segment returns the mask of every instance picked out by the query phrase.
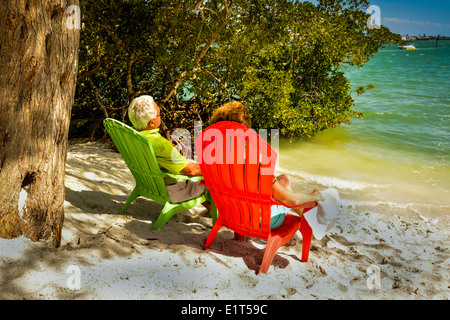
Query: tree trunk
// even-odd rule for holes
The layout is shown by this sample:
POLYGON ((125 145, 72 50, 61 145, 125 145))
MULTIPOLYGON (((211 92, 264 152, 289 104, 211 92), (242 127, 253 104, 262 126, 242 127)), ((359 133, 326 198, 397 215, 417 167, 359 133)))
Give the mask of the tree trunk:
POLYGON ((74 98, 78 64, 79 24, 69 24, 79 18, 76 12, 67 9, 78 9, 78 0, 1 0, 0 21, 0 185, 0 238, 14 238, 22 235, 34 241, 49 240, 56 247, 60 246, 64 214, 65 187, 64 182, 70 116, 74 98))

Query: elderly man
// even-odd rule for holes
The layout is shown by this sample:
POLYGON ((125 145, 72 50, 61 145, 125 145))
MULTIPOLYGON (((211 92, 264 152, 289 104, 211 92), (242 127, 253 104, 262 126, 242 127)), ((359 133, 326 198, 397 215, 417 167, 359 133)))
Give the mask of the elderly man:
MULTIPOLYGON (((148 138, 152 145, 158 163, 162 169, 173 174, 182 174, 188 176, 201 176, 200 166, 185 159, 172 144, 159 133, 159 129, 161 122, 160 109, 152 97, 145 95, 134 99, 128 109, 128 116, 134 128, 148 138)), ((207 191, 203 185, 199 185, 198 181, 184 180, 178 180, 171 178, 166 178, 165 182, 167 186, 168 195, 171 202, 182 202, 196 197, 207 191)), ((206 202, 202 204, 210 211, 210 204, 206 202)))

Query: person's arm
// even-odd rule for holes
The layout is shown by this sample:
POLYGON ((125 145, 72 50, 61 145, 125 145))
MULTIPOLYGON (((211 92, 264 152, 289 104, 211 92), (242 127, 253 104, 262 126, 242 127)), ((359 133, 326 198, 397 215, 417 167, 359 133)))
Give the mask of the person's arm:
POLYGON ((157 156, 157 160, 160 166, 167 170, 169 172, 173 174, 180 174, 191 177, 196 176, 202 176, 201 171, 199 165, 191 162, 187 159, 181 155, 177 148, 172 145, 167 139, 161 138, 159 141, 159 147, 157 156))
POLYGON ((319 201, 324 199, 322 194, 318 190, 314 190, 312 193, 308 194, 300 192, 295 192, 291 191, 284 187, 277 181, 272 185, 272 193, 274 198, 290 207, 298 206, 304 204, 308 202, 314 202, 319 201))
POLYGON ((187 164, 186 167, 181 170, 180 173, 187 176, 201 176, 202 174, 199 165, 195 163, 191 163, 191 162, 187 164))

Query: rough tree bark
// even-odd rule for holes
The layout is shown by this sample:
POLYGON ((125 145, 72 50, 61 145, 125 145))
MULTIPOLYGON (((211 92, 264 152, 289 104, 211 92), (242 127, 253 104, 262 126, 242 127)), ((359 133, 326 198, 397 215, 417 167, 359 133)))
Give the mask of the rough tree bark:
POLYGON ((64 214, 64 205, 65 193, 64 180, 70 117, 74 97, 78 64, 79 24, 69 24, 77 21, 78 14, 68 8, 77 9, 78 0, 0 0, 0 129, 0 238, 14 238, 22 235, 34 241, 47 240, 56 247, 60 246, 64 214))

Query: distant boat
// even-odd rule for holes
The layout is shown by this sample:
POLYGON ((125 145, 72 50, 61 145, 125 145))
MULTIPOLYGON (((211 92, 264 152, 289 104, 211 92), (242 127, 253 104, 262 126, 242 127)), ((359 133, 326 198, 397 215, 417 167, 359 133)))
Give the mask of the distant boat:
POLYGON ((413 44, 409 44, 404 46, 399 46, 399 49, 406 50, 414 50, 416 49, 414 45, 413 44))

